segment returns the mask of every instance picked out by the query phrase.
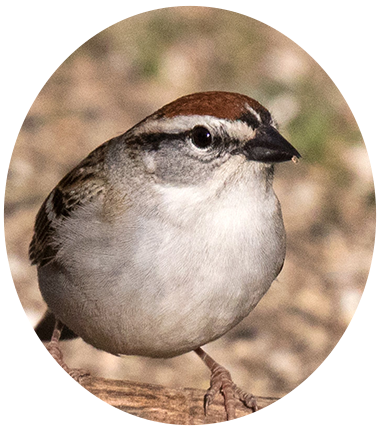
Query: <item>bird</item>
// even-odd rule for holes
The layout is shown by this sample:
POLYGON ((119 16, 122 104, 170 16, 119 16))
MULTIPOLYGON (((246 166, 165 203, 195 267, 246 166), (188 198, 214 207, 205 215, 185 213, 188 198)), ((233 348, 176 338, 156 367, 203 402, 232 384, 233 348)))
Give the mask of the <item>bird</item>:
POLYGON ((228 332, 252 311, 280 273, 285 260, 286 238, 280 203, 273 189, 274 166, 278 163, 299 159, 302 155, 279 133, 277 124, 268 110, 257 101, 243 94, 221 91, 206 91, 183 96, 157 110, 124 133, 99 146, 65 176, 49 194, 37 214, 29 254, 31 264, 36 265, 39 287, 49 310, 35 329, 41 339, 51 334, 48 350, 61 366, 79 381, 84 371, 69 368, 64 361, 58 342, 62 338, 80 337, 92 346, 115 355, 134 355, 168 359, 194 350, 211 371, 210 386, 204 398, 205 415, 217 392, 223 394, 227 420, 235 419, 237 402, 257 411, 256 397, 236 386, 228 370, 205 353, 203 346, 228 332))

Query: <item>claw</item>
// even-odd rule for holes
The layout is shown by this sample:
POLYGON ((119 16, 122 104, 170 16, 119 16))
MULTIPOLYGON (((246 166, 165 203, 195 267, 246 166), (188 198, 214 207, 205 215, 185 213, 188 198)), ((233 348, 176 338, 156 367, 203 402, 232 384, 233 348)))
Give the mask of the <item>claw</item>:
POLYGON ((235 384, 233 382, 233 388, 235 397, 244 403, 246 407, 251 408, 254 412, 258 411, 258 407, 256 399, 253 395, 241 389, 235 384))
POLYGON ((223 393, 225 410, 226 410, 227 420, 233 420, 236 416, 236 401, 240 401, 254 412, 258 410, 257 402, 253 395, 240 389, 232 380, 230 373, 223 367, 216 362, 200 348, 195 350, 195 351, 211 370, 210 388, 207 391, 204 398, 204 412, 206 416, 208 408, 212 403, 216 394, 219 392, 223 393))

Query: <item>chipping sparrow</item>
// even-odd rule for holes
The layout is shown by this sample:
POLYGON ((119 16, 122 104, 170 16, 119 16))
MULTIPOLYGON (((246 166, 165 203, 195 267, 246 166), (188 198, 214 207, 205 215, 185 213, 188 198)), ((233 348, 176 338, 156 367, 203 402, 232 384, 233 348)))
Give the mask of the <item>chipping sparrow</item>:
POLYGON ((242 320, 257 304, 281 270, 285 255, 285 234, 279 201, 272 188, 274 163, 300 158, 299 153, 278 132, 269 112, 255 100, 243 95, 224 92, 206 92, 185 96, 165 106, 124 133, 100 146, 64 177, 48 196, 37 215, 34 234, 30 247, 30 259, 37 267, 40 290, 50 311, 37 329, 42 334, 44 325, 56 318, 50 351, 66 370, 71 371, 63 361, 57 344, 61 333, 66 327, 92 345, 113 354, 171 357, 193 350, 203 359, 211 371, 211 386, 205 397, 206 409, 218 390, 223 392, 228 420, 235 416, 235 396, 255 410, 256 404, 253 396, 236 387, 227 370, 219 365, 202 350, 201 346, 221 336, 242 320))

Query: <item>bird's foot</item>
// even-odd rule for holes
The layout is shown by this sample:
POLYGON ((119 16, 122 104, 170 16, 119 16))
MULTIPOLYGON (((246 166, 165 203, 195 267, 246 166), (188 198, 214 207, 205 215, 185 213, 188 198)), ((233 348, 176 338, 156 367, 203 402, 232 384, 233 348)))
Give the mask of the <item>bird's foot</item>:
POLYGON ((211 405, 217 393, 221 392, 224 398, 224 404, 227 415, 227 420, 233 420, 236 416, 236 407, 238 401, 242 402, 246 407, 250 408, 254 412, 258 410, 257 402, 253 395, 240 389, 232 380, 231 375, 228 370, 219 364, 214 360, 201 348, 198 348, 194 350, 209 368, 211 372, 210 387, 205 394, 204 403, 204 410, 206 416, 208 407, 211 405))
POLYGON ((57 394, 59 385, 64 384, 68 385, 73 392, 73 401, 77 400, 79 388, 78 385, 61 370, 55 361, 74 379, 78 381, 82 377, 88 375, 89 373, 83 370, 77 369, 69 369, 63 360, 62 352, 58 344, 60 334, 62 330, 63 326, 60 322, 57 322, 52 338, 47 347, 50 354, 46 351, 44 353, 41 360, 37 366, 32 383, 28 401, 30 403, 36 394, 40 385, 41 385, 47 372, 48 377, 48 390, 47 407, 46 420, 51 426, 55 426, 57 423, 57 394))

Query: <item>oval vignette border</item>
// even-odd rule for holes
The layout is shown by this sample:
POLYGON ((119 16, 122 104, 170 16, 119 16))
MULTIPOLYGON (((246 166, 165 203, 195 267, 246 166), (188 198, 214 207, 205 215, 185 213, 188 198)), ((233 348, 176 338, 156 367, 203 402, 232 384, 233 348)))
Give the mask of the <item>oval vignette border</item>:
MULTIPOLYGON (((270 24, 260 19, 246 13, 224 7, 214 6, 192 6, 195 7, 207 7, 231 12, 248 17, 266 25, 286 37, 293 42, 314 60, 318 65, 324 71, 334 84, 347 104, 355 120, 360 132, 368 154, 368 145, 358 120, 351 106, 343 92, 335 81, 319 61, 314 58, 312 54, 299 43, 282 31, 270 24)), ((106 29, 135 16, 150 12, 157 10, 183 6, 160 6, 138 12, 120 19, 106 26, 93 34, 85 40, 74 49, 56 66, 42 85, 34 97, 25 114, 18 129, 16 136, 15 146, 21 129, 28 114, 33 104, 45 85, 63 63, 73 54, 87 42, 106 29)), ((111 405, 94 395, 78 382, 70 377, 66 371, 57 363, 47 350, 45 346, 39 338, 33 328, 22 305, 15 285, 17 300, 28 323, 40 343, 46 352, 51 356, 54 361, 67 376, 74 380, 79 387, 97 400, 119 412, 144 421, 161 425, 177 425, 159 422, 139 417, 111 405)), ((367 287, 366 283, 358 305, 347 327, 337 343, 322 363, 305 379, 291 391, 271 404, 257 411, 258 413, 271 407, 283 400, 293 393, 310 379, 327 361, 337 348, 349 329, 357 313, 365 295, 367 287)), ((223 421, 203 425, 217 425, 224 424, 228 421, 223 421)), ((255 413, 251 413, 247 415, 239 417, 237 420, 243 419, 253 415, 255 413)), ((375 250, 372 254, 372 263, 374 256, 375 250)))

